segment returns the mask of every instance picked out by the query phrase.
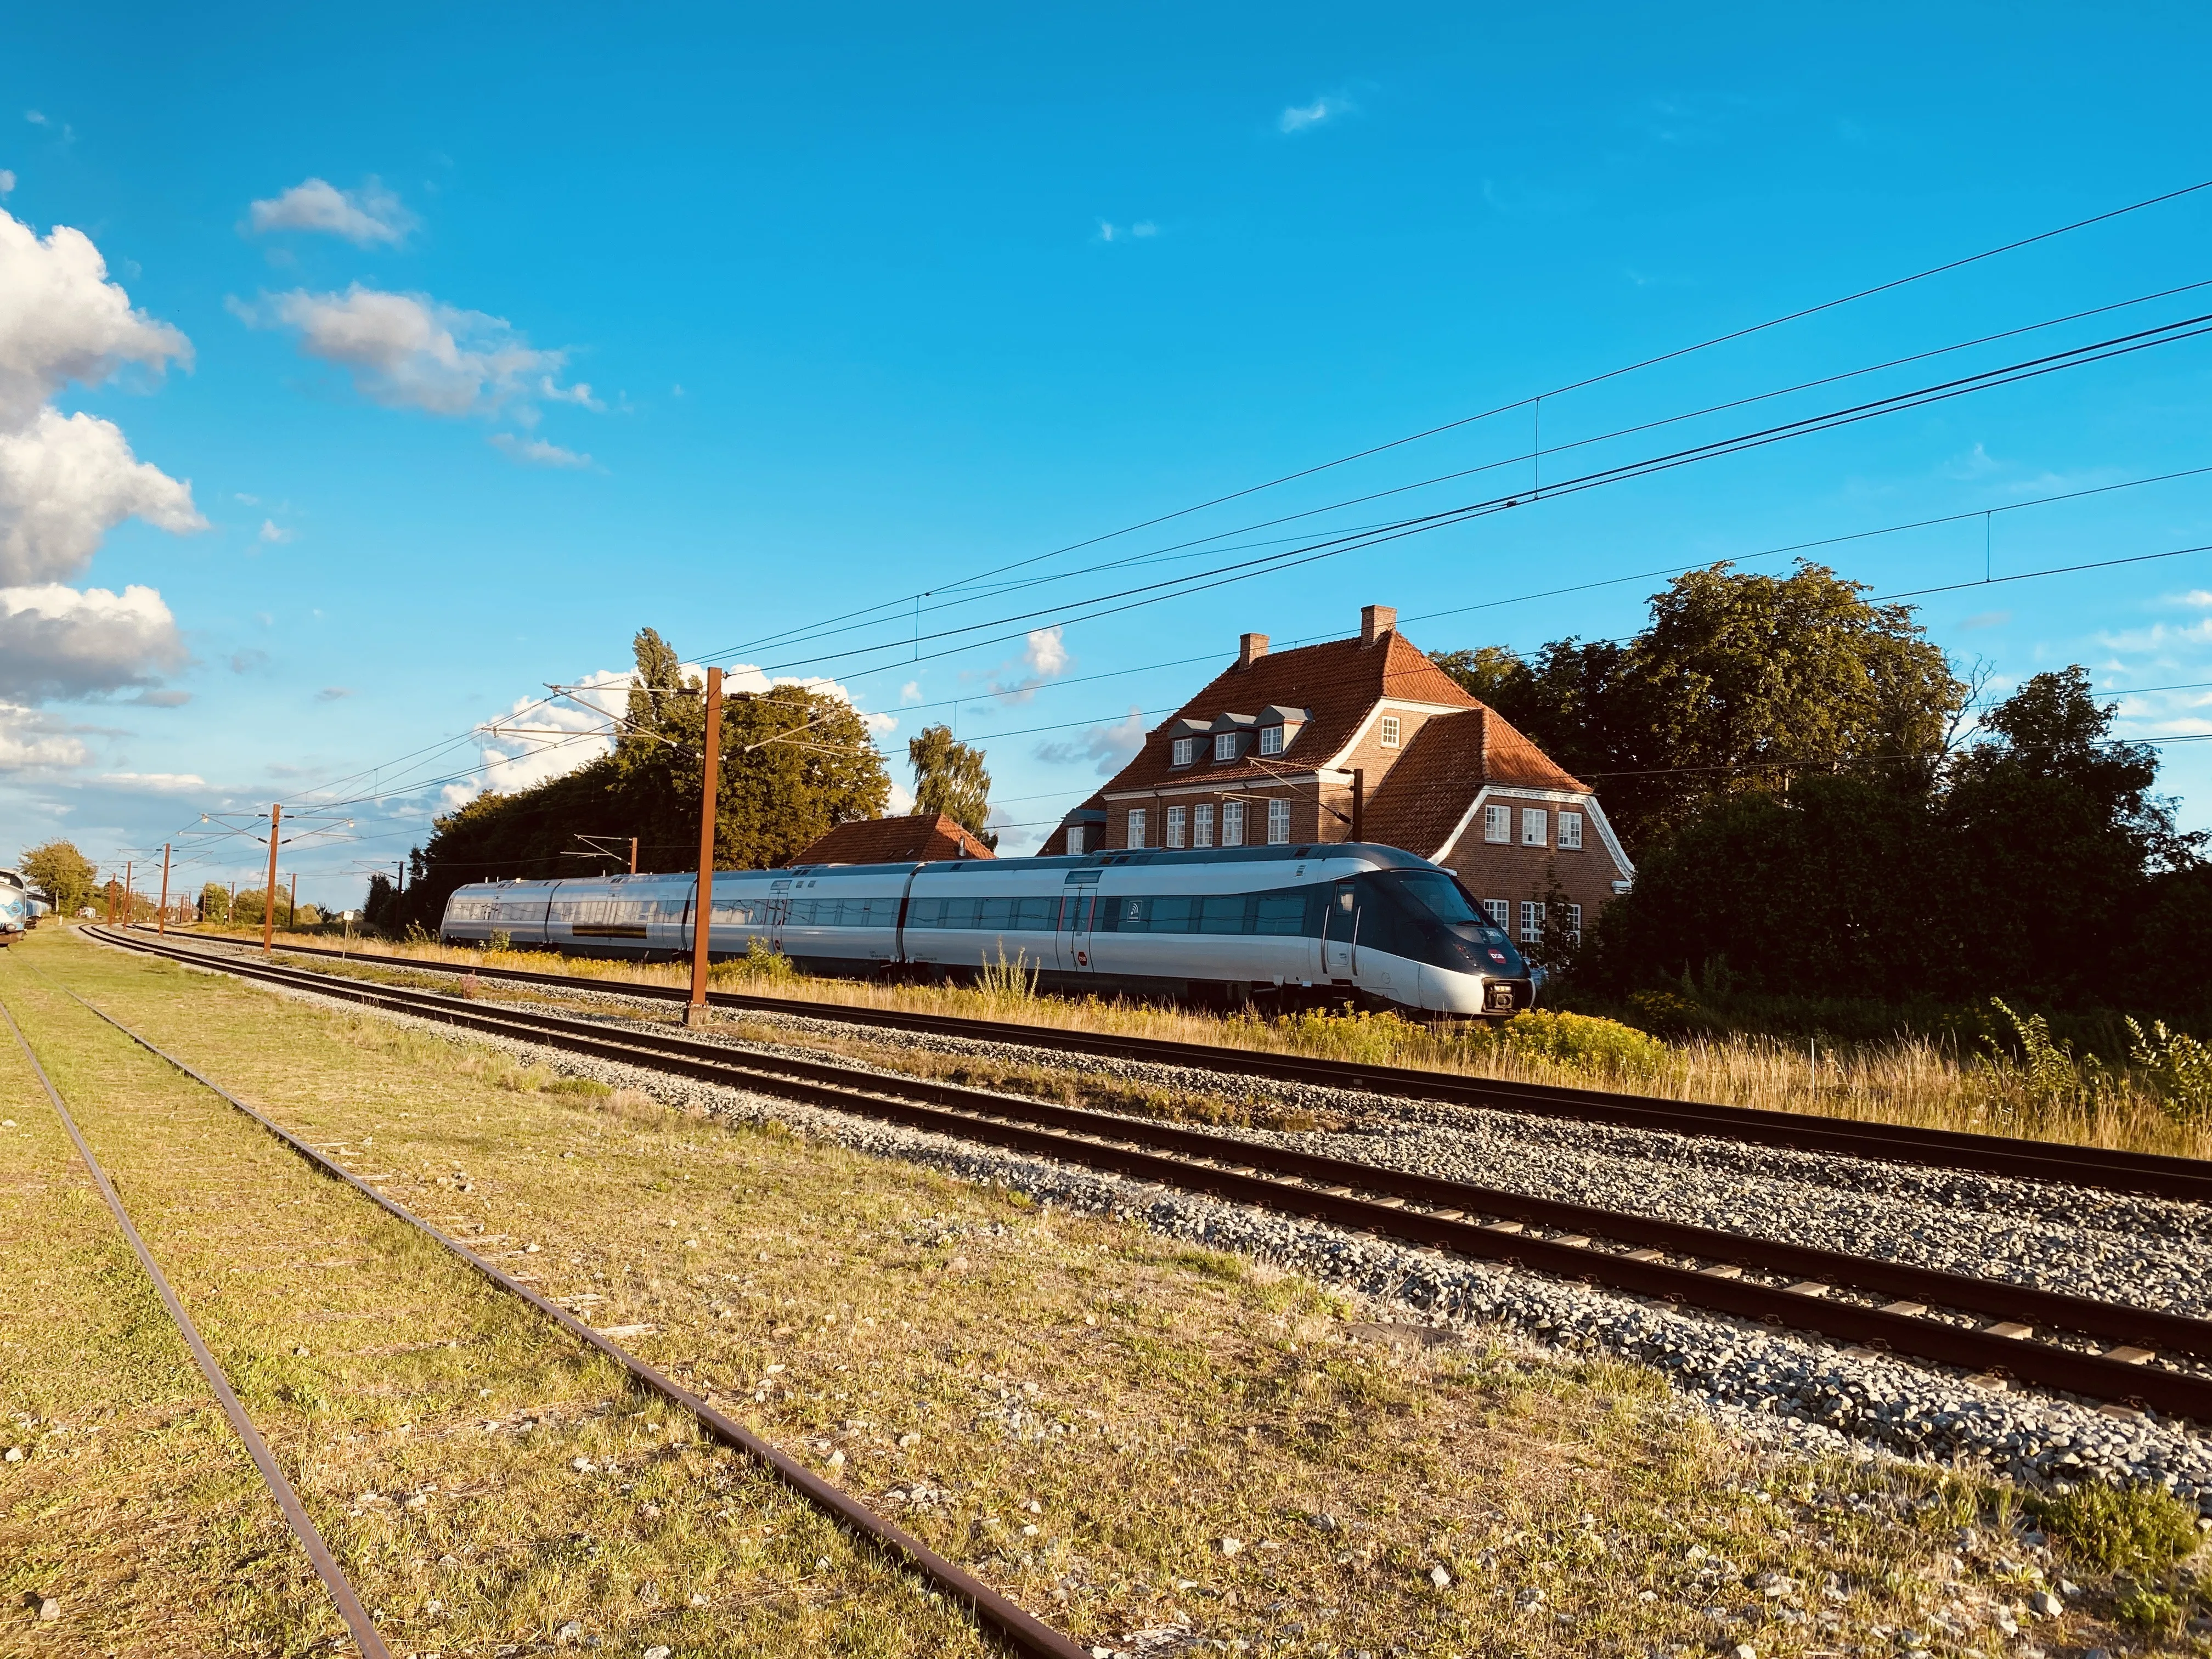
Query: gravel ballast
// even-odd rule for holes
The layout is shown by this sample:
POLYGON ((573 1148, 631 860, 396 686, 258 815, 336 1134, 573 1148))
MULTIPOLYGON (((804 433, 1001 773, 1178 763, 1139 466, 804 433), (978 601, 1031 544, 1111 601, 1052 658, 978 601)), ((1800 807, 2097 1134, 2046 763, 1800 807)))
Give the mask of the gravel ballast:
MULTIPOLYGON (((1810 1455, 1884 1455, 1986 1469, 2044 1488, 2100 1479, 2161 1486, 2212 1516, 2212 1441, 2156 1416, 2118 1415, 2051 1395, 2014 1390, 1740 1320, 1686 1310, 953 1138, 474 1031, 464 1040, 732 1121, 778 1123, 800 1133, 1015 1190, 1071 1210, 1121 1217, 1169 1236, 1266 1261, 1366 1301, 1378 1316, 1450 1329, 1487 1326, 1567 1352, 1601 1352, 1650 1364, 1727 1425, 1774 1449, 1810 1455)), ((1267 1082, 1267 1098, 1358 1112, 1370 1127, 1350 1134, 1243 1134, 1422 1172, 1968 1272, 2197 1313, 2207 1294, 2183 1269, 2188 1251, 2212 1237, 2212 1218, 2198 1206, 2072 1191, 2038 1183, 1267 1082)), ((1098 1071, 1182 1089, 1230 1093, 1223 1074, 914 1034, 869 1032, 888 1046, 955 1048, 1010 1063, 1098 1071)), ((797 1036, 854 1033, 836 1022, 778 1018, 797 1036)), ((453 1038, 454 1028, 409 1015, 383 1015, 453 1038)), ((590 988, 588 997, 635 1008, 636 1000, 590 988)))

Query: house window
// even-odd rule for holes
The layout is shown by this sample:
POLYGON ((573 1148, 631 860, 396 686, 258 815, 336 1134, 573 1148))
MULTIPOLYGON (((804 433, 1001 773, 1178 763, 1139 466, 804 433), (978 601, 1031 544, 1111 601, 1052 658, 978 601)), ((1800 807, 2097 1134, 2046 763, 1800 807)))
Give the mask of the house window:
POLYGON ((1175 739, 1172 745, 1172 764, 1176 767, 1186 767, 1192 764, 1194 759, 1195 738, 1187 737, 1175 739))
POLYGON ((1261 728, 1259 752, 1263 756, 1279 755, 1284 750, 1285 730, 1281 725, 1272 725, 1261 728))
POLYGON ((1221 844, 1224 847, 1241 847, 1244 842, 1245 804, 1240 800, 1232 800, 1223 803, 1221 844))
POLYGON ((1489 805, 1485 807, 1485 839, 1487 843, 1509 844, 1511 839, 1510 824, 1510 808, 1501 805, 1489 805))
POLYGON ((1559 814, 1558 834, 1558 846, 1564 850, 1579 850, 1583 846, 1583 815, 1580 811, 1562 810, 1559 814))
POLYGON ((1143 848, 1146 844, 1146 809, 1131 809, 1127 814, 1127 846, 1131 848, 1143 848))
POLYGON ((1582 907, 1578 904, 1570 903, 1565 906, 1569 934, 1575 943, 1579 944, 1582 937, 1582 907))
POLYGON ((1079 855, 1083 853, 1085 842, 1085 828, 1079 825, 1073 825, 1068 828, 1066 835, 1066 853, 1071 855, 1079 855))
POLYGON ((1208 848, 1213 845, 1214 811, 1212 804, 1200 804, 1195 807, 1194 833, 1193 845, 1199 848, 1208 848))
POLYGON ((1520 939, 1522 944, 1534 944, 1541 941, 1546 905, 1540 902, 1522 901, 1520 907, 1520 939))
POLYGON ((1543 808, 1524 808, 1522 811, 1522 845, 1532 847, 1543 847, 1547 842, 1547 812, 1543 808))
POLYGON ((1238 751, 1238 734, 1233 732, 1217 733, 1214 738, 1213 757, 1216 762, 1232 760, 1237 757, 1238 751))
POLYGON ((1510 902, 1501 899, 1486 899, 1481 902, 1484 912, 1488 920, 1501 931, 1509 931, 1510 927, 1510 902))
POLYGON ((1180 848, 1185 846, 1185 829, 1186 810, 1183 806, 1171 806, 1166 810, 1165 828, 1166 833, 1165 846, 1170 848, 1180 848))
POLYGON ((1401 745, 1401 721, 1398 716, 1383 716, 1379 724, 1379 742, 1382 748, 1395 748, 1401 745))
POLYGON ((1290 802, 1285 799, 1274 799, 1268 802, 1267 842, 1272 845, 1286 845, 1290 839, 1290 802))

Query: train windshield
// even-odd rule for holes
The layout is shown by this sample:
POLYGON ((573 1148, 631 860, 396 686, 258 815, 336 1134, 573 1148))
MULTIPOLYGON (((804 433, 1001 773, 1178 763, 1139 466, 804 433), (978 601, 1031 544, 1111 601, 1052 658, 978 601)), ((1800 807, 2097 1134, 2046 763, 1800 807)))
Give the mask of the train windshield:
POLYGON ((1420 908, 1437 920, 1450 925, 1481 925, 1483 919, 1477 914, 1469 897, 1452 877, 1441 872, 1413 872, 1397 876, 1396 885, 1420 908))

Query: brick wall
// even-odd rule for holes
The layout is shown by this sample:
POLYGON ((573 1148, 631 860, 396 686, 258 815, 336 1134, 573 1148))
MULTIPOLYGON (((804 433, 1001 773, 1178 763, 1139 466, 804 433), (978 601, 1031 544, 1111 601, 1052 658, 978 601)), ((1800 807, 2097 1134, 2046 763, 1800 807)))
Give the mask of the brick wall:
POLYGON ((1502 796, 1492 793, 1484 802, 1509 809, 1511 840, 1504 845, 1486 841, 1484 815, 1480 810, 1442 862, 1455 872, 1477 900, 1505 900, 1511 905, 1506 928, 1516 940, 1522 937, 1522 902, 1543 898, 1554 871, 1569 902, 1581 905, 1584 929, 1616 896, 1611 883, 1621 877, 1587 806, 1583 806, 1583 846, 1578 849, 1559 847, 1559 812, 1578 810, 1574 805, 1502 796), (1523 844, 1523 811, 1540 811, 1544 815, 1545 846, 1523 844))

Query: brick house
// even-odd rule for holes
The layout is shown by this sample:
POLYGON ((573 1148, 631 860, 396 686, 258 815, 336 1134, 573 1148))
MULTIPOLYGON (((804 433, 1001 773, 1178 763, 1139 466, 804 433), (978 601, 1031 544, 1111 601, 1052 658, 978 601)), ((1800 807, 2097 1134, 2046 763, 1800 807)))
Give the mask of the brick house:
POLYGON ((1270 653, 1266 635, 1243 635, 1238 659, 1146 738, 1143 749, 1097 794, 1066 816, 1039 853, 1364 841, 1400 847, 1453 870, 1492 917, 1517 939, 1534 939, 1542 926, 1541 900, 1555 875, 1571 908, 1566 924, 1576 931, 1633 881, 1634 870, 1594 793, 1397 633, 1393 608, 1364 607, 1359 637, 1270 653))
POLYGON ((787 861, 790 866, 916 862, 925 860, 993 858, 993 851, 946 814, 936 813, 860 819, 837 825, 812 842, 787 861))

